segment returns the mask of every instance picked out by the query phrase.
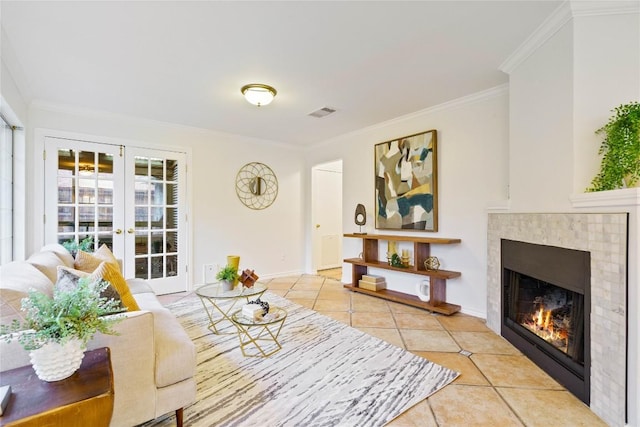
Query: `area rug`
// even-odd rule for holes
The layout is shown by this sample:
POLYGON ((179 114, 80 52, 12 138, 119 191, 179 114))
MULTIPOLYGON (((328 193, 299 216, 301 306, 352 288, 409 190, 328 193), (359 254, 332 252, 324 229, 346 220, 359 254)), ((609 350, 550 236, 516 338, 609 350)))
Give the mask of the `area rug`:
MULTIPOLYGON (((198 297, 191 295, 169 306, 197 346, 197 402, 184 410, 184 424, 190 426, 312 426, 371 427, 384 425, 411 407, 453 381, 459 374, 372 336, 266 291, 261 299, 286 310, 288 314, 279 337, 282 349, 268 358, 248 358, 243 356, 235 329, 231 324, 221 323, 223 335, 214 335, 207 328, 208 318, 198 297)), ((144 426, 163 425, 167 420, 159 419, 144 426)))

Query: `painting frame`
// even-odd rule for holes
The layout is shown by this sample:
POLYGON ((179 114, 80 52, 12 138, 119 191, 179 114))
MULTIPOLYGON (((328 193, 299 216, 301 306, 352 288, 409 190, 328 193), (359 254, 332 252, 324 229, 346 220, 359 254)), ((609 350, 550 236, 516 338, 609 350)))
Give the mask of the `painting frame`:
POLYGON ((386 230, 403 230, 438 232, 437 152, 437 131, 434 129, 375 144, 374 151, 375 228, 386 230))

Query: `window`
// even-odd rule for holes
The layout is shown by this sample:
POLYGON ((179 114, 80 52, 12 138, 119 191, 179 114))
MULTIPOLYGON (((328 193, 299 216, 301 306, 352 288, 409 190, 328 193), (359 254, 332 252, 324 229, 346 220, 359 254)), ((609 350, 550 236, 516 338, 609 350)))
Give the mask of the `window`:
POLYGON ((0 265, 7 263, 13 260, 13 129, 0 115, 0 265))

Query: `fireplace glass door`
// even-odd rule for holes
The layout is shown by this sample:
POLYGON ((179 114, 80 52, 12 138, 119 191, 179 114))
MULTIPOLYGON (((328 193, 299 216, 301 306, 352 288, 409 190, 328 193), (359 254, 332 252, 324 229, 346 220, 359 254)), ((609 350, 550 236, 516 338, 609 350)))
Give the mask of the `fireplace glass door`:
POLYGON ((511 270, 507 270, 508 284, 507 288, 508 302, 505 306, 505 317, 521 332, 529 332, 545 342, 551 347, 567 356, 574 362, 584 366, 584 295, 511 270))

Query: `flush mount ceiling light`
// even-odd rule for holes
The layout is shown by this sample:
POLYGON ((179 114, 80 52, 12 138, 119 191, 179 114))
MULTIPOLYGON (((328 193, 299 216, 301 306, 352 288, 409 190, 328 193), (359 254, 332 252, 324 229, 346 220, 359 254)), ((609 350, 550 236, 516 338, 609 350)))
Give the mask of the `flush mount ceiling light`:
POLYGON ((241 88, 241 92, 245 97, 248 102, 254 105, 259 106, 267 105, 271 103, 277 92, 273 87, 267 85, 261 84, 247 84, 241 88))

